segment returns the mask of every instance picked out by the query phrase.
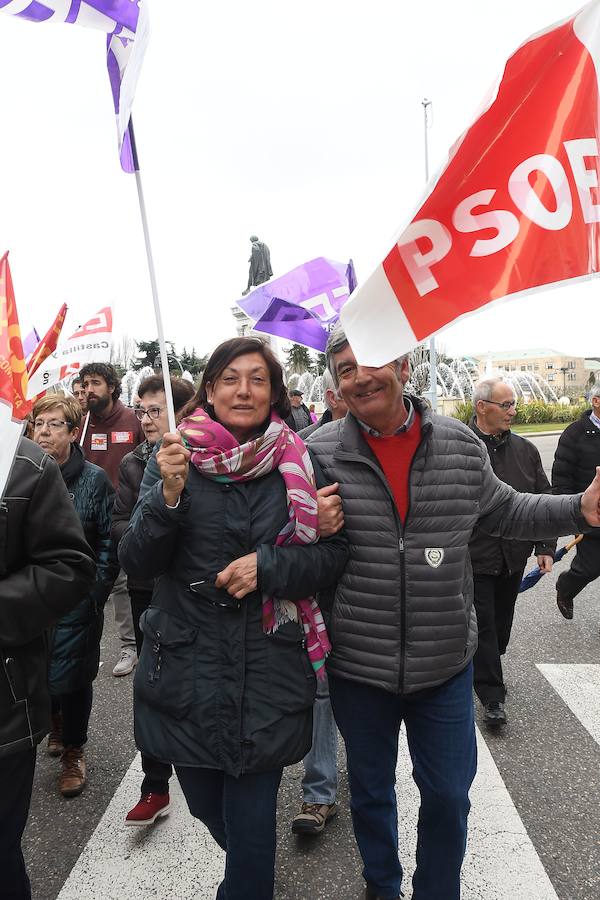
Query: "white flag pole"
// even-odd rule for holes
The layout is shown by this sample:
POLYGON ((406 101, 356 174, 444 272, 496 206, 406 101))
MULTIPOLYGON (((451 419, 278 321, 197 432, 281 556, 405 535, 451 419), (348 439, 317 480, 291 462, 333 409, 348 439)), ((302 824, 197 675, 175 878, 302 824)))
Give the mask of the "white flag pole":
POLYGON ((168 416, 169 428, 173 433, 176 429, 176 424, 174 406, 169 374, 169 364, 164 334, 154 265, 145 204, 137 151, 134 135, 132 118, 130 119, 129 130, 138 196, 144 236, 154 307, 165 392, 168 416))
POLYGON ((89 409, 85 417, 83 426, 81 434, 79 438, 79 443, 81 447, 83 447, 89 423, 90 415, 89 409))
MULTIPOLYGON (((429 341, 430 383, 430 400, 433 411, 437 412, 437 358, 435 342, 435 338, 431 337, 429 341)), ((428 113, 428 108, 432 105, 432 101, 425 99, 422 102, 424 117, 424 147, 425 169, 425 179, 426 185, 429 181, 429 165, 428 142, 428 130, 429 126, 428 113)))

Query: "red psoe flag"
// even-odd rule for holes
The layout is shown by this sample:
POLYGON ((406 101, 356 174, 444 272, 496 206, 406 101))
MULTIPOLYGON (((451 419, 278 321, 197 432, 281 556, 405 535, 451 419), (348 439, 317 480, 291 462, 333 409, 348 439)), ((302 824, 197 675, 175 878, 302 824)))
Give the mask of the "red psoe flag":
POLYGON ((52 325, 46 334, 38 344, 27 364, 28 377, 33 375, 38 368, 44 361, 51 354, 55 351, 57 346, 59 337, 64 323, 67 311, 67 305, 64 303, 58 313, 52 325))
POLYGON ((600 97, 600 0, 593 0, 574 16, 528 39, 509 59, 495 96, 451 151, 448 161, 413 220, 402 232, 381 265, 353 294, 340 315, 358 362, 377 367, 401 355, 447 325, 497 299, 549 285, 588 276, 600 272, 600 97))
POLYGON ((8 260, 8 252, 0 260, 0 400, 12 408, 12 419, 24 419, 32 405, 26 400, 28 379, 11 275, 8 260))

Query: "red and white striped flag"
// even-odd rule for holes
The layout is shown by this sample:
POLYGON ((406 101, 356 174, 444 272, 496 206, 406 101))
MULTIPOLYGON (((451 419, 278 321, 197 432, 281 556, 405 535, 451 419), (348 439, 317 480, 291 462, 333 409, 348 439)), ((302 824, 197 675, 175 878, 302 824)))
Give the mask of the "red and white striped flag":
POLYGON ((493 99, 452 149, 448 161, 414 218, 402 232, 381 265, 358 287, 340 314, 354 352, 361 364, 379 366, 401 355, 449 324, 497 299, 541 287, 596 274, 600 271, 600 164, 599 153, 600 107, 600 0, 593 0, 570 18, 529 38, 510 58, 493 99))

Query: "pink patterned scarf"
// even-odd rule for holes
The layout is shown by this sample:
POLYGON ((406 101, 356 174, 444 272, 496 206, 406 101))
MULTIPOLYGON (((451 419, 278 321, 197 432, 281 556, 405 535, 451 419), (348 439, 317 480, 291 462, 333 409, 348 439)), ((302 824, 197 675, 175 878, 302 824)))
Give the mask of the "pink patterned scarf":
MULTIPOLYGON (((288 506, 288 521, 277 537, 276 546, 315 543, 318 539, 317 499, 313 466, 309 454, 300 438, 274 413, 264 434, 241 445, 225 427, 211 419, 204 409, 200 407, 182 421, 179 427, 186 445, 192 451, 191 462, 203 476, 221 482, 247 481, 267 474, 278 468, 286 486, 288 506)), ((304 630, 309 658, 318 678, 325 677, 324 662, 331 648, 321 611, 314 597, 292 602, 263 596, 263 630, 270 634, 287 621, 300 621, 304 630)))

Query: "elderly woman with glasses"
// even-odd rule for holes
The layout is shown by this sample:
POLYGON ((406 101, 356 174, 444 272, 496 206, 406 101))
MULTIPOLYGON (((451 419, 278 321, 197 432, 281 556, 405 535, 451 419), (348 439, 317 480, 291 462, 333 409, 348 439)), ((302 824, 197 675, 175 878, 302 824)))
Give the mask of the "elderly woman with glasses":
POLYGON ((277 794, 284 766, 300 761, 311 746, 313 699, 330 645, 314 595, 337 581, 347 561, 347 544, 343 535, 319 540, 317 488, 326 485, 299 436, 283 421, 291 412, 281 366, 267 345, 255 338, 237 338, 222 343, 210 357, 200 387, 176 433, 166 433, 159 453, 149 461, 132 521, 119 546, 120 562, 130 575, 156 578, 151 608, 142 616, 143 648, 134 683, 135 734, 138 747, 153 758, 173 763, 192 815, 200 819, 226 853, 225 874, 217 895, 218 900, 269 900, 273 897, 277 794))
MULTIPOLYGON (((124 534, 137 501, 146 465, 156 445, 168 430, 168 421, 164 381, 162 375, 152 375, 142 380, 137 391, 137 404, 134 411, 144 430, 145 440, 120 461, 119 478, 113 514, 112 538, 116 546, 124 534)), ((141 760, 144 773, 140 799, 126 815, 126 825, 147 826, 168 813, 170 808, 169 782, 172 772, 171 765, 142 754, 141 760)), ((154 584, 153 579, 128 577, 127 584, 130 597, 138 658, 141 652, 143 639, 139 624, 141 615, 150 606, 154 584)), ((194 388, 187 380, 171 377, 170 384, 175 413, 178 414, 194 395, 194 388)))
POLYGON ((81 521, 86 539, 97 558, 97 573, 93 589, 82 598, 78 606, 59 621, 54 631, 49 680, 52 703, 52 729, 48 741, 48 754, 61 757, 60 793, 66 797, 78 796, 88 782, 84 754, 93 694, 92 684, 98 672, 104 607, 118 569, 111 547, 111 519, 114 491, 103 470, 86 461, 77 441, 82 421, 82 408, 73 397, 58 393, 47 395, 35 403, 32 413, 33 440, 58 463, 67 489, 81 521))

